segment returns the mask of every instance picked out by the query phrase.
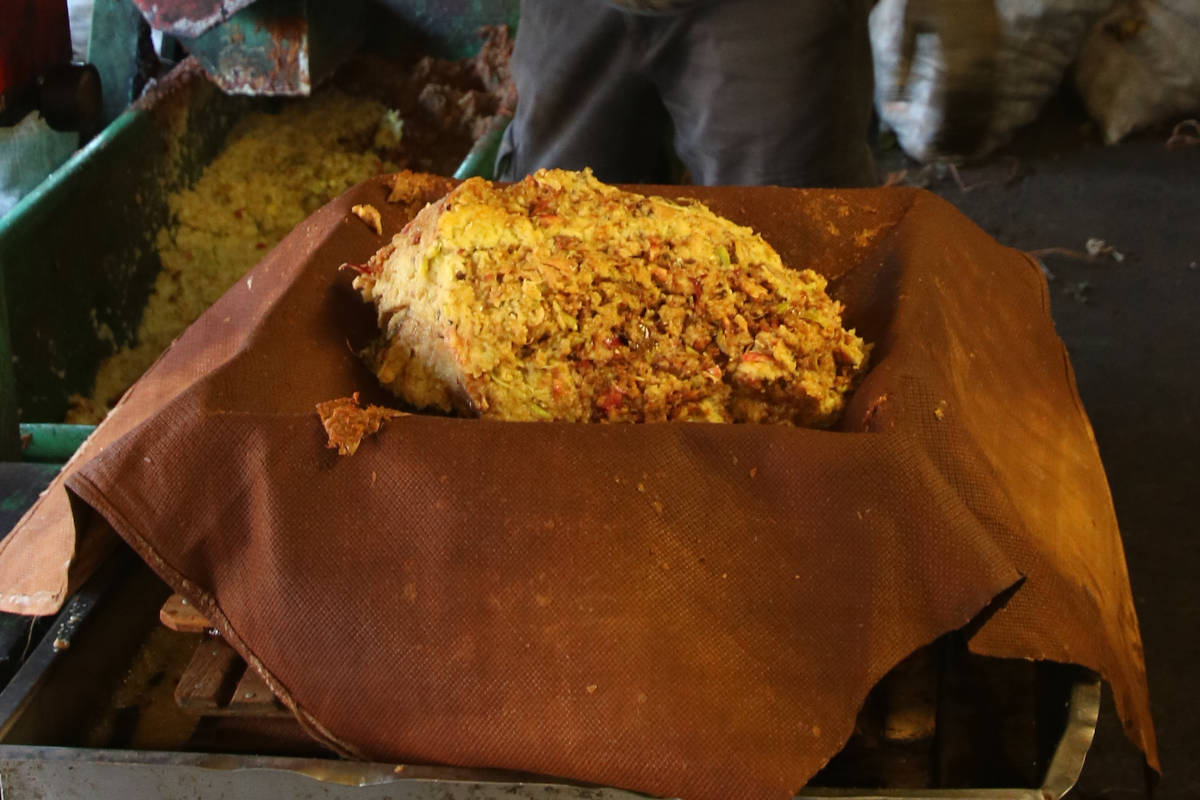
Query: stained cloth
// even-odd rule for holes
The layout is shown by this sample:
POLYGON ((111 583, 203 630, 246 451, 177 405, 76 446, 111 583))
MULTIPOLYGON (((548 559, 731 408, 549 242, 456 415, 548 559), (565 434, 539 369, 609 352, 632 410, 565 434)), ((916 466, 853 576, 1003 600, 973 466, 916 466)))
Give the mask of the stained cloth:
MULTIPOLYGON (((980 654, 1082 663, 1107 677, 1132 740, 1157 764, 1138 629, 1111 498, 1063 344, 1053 331, 1044 276, 1028 256, 1000 246, 942 200, 922 191, 669 187, 761 232, 788 264, 824 273, 852 325, 873 345, 872 367, 835 431, 705 424, 591 425, 479 421, 416 415, 393 420, 349 458, 328 450, 314 404, 360 390, 365 402, 389 402, 353 351, 373 333, 374 316, 337 274, 342 261, 363 262, 383 241, 349 212, 355 202, 378 206, 388 235, 450 186, 436 181, 406 205, 387 205, 382 180, 363 183, 309 218, 194 325, 129 393, 89 444, 93 457, 66 479, 81 526, 93 507, 172 585, 209 617, 321 742, 346 755, 373 759, 508 768, 687 798, 784 797, 799 788, 843 745, 869 687, 911 651, 973 620, 980 626, 969 644, 980 654)), ((29 553, 67 505, 60 481, 9 538, 29 553)))

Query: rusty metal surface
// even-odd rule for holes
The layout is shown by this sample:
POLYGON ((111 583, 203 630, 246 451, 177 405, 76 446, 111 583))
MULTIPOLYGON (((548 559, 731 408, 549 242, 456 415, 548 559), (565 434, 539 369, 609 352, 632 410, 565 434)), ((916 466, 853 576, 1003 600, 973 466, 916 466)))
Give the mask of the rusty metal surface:
MULTIPOLYGON (((279 18, 235 19, 213 29, 186 45, 201 62, 209 78, 227 93, 257 95, 308 95, 313 87, 309 67, 309 28, 307 19, 301 16, 279 18)), ((255 9, 249 9, 246 13, 256 17, 255 9)))
POLYGON ((252 4, 256 0, 134 0, 135 4, 152 27, 182 38, 193 38, 201 35, 217 24, 228 19, 240 10, 252 4))
POLYGON ((359 0, 334 4, 305 0, 261 0, 192 39, 185 39, 186 48, 201 62, 208 77, 225 92, 231 94, 301 96, 308 95, 316 84, 333 70, 360 43, 363 33, 363 3, 359 0))

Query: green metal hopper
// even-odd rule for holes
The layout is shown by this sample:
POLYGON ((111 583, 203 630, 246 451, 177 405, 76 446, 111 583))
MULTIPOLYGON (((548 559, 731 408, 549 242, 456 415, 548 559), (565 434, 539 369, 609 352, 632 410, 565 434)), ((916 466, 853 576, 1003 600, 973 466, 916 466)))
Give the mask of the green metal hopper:
MULTIPOLYGON (((168 222, 167 196, 195 181, 220 151, 231 129, 244 115, 279 102, 269 97, 228 96, 212 84, 195 62, 184 62, 0 220, 0 327, 0 460, 17 461, 23 456, 17 427, 27 438, 25 456, 41 461, 65 460, 88 429, 46 426, 62 422, 70 394, 89 394, 99 364, 114 348, 132 341, 161 264, 154 241, 157 231, 168 222)), ((435 56, 468 57, 479 47, 478 26, 515 22, 516 2, 491 3, 485 12, 478 3, 444 2, 382 3, 370 8, 363 48, 385 55, 416 46, 435 56)), ((489 175, 504 125, 496 124, 476 145, 457 170, 456 176, 489 175)))

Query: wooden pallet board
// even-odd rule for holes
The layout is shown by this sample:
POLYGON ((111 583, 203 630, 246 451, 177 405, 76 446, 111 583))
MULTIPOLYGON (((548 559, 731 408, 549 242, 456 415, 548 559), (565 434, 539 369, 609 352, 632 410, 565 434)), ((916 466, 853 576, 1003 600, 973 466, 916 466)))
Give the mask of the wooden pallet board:
POLYGON ((178 594, 172 594, 160 609, 159 617, 161 622, 169 629, 183 633, 205 633, 213 629, 211 623, 184 598, 178 594))
POLYGON ((212 625, 179 595, 171 595, 160 611, 160 619, 168 629, 185 633, 205 632, 209 634, 197 647, 175 690, 175 699, 178 706, 185 711, 202 716, 285 717, 292 715, 272 692, 260 674, 248 666, 238 653, 221 638, 212 634, 212 625))
POLYGON ((176 689, 175 699, 181 709, 198 714, 210 714, 219 713, 226 707, 240 677, 245 668, 245 664, 235 651, 221 639, 216 637, 208 637, 198 645, 176 689))
POLYGON ((238 683, 226 708, 227 713, 231 715, 266 717, 287 717, 292 715, 272 692, 260 674, 254 669, 247 667, 238 683))

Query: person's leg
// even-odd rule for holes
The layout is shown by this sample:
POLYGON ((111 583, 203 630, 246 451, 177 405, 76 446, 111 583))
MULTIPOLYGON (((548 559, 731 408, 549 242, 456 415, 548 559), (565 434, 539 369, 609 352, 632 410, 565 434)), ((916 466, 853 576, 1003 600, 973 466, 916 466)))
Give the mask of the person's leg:
POLYGON ((852 186, 878 183, 867 138, 872 109, 873 72, 867 28, 868 0, 727 0, 707 5, 664 26, 651 70, 676 127, 676 148, 698 184, 769 184, 803 186, 852 186))
POLYGON ((516 111, 497 158, 497 178, 512 181, 543 167, 578 169, 590 166, 599 179, 609 182, 646 182, 663 180, 666 167, 662 144, 668 120, 653 85, 641 70, 639 19, 594 0, 567 3, 560 0, 522 0, 512 65, 518 96, 516 111))

